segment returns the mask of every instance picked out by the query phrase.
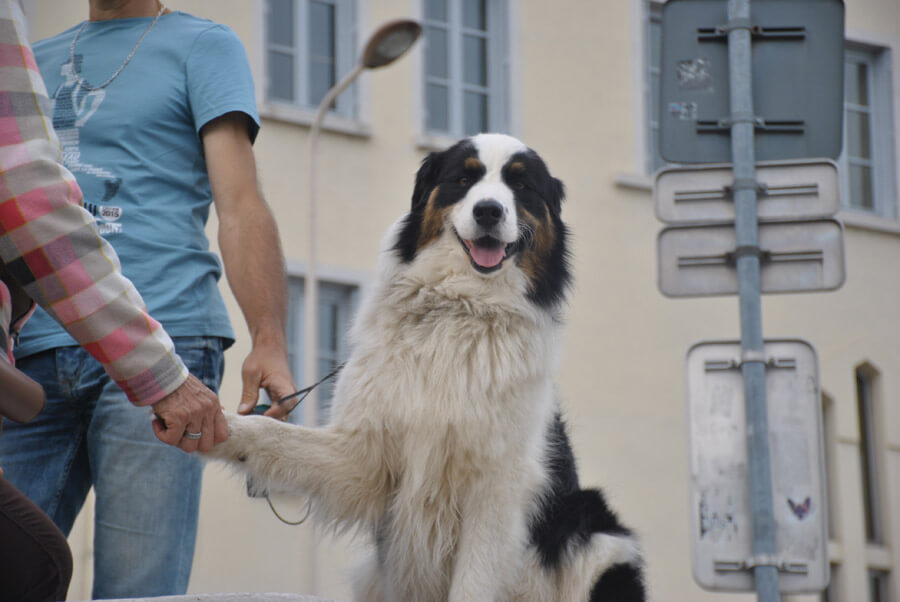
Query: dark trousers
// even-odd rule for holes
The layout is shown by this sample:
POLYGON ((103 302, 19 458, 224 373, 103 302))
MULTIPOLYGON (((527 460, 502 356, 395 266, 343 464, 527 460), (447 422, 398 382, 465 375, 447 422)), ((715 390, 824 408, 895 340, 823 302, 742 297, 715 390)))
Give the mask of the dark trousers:
POLYGON ((0 598, 7 602, 40 602, 65 600, 72 573, 72 556, 65 537, 48 516, 5 479, 0 476, 0 598))

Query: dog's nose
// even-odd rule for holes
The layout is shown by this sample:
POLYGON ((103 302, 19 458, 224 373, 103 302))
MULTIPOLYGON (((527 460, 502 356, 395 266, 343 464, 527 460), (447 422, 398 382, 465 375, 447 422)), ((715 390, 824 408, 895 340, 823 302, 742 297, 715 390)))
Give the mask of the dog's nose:
POLYGON ((482 200, 476 203, 473 209, 473 215, 477 224, 483 228, 487 229, 496 226, 500 221, 504 212, 504 208, 502 204, 495 200, 490 199, 486 200, 482 200))

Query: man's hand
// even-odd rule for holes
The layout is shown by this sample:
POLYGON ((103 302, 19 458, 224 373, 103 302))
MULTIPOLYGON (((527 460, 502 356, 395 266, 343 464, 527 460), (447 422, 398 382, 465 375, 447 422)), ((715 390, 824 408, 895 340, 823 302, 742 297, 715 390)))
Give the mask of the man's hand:
POLYGON ((273 402, 272 407, 265 412, 266 416, 280 419, 286 416, 291 405, 280 406, 276 402, 283 397, 292 394, 296 389, 290 371, 285 350, 280 345, 256 345, 244 361, 242 368, 243 389, 238 414, 249 414, 257 403, 259 388, 265 388, 270 398, 273 402))
POLYGON ((189 375, 188 379, 176 390, 152 406, 156 417, 153 422, 153 428, 157 437, 163 442, 179 448, 188 453, 196 451, 209 451, 215 444, 225 441, 228 437, 227 424, 218 397, 193 375, 189 375), (187 437, 185 433, 200 433, 199 439, 187 437))

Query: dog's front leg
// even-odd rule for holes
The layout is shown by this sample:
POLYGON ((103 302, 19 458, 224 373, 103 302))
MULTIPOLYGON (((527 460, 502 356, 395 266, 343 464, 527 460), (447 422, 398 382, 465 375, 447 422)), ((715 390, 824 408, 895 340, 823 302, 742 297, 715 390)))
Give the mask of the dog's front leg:
POLYGON ((346 431, 331 427, 314 429, 289 424, 263 416, 239 416, 227 414, 229 439, 213 448, 207 455, 228 461, 252 477, 256 484, 274 491, 287 491, 310 495, 318 514, 329 520, 349 523, 370 522, 383 513, 389 477, 381 447, 381 434, 362 430, 346 431))
POLYGON ((468 499, 462 512, 463 522, 455 563, 449 598, 450 602, 506 600, 515 583, 522 566, 527 537, 524 493, 506 478, 484 478, 484 487, 468 499))

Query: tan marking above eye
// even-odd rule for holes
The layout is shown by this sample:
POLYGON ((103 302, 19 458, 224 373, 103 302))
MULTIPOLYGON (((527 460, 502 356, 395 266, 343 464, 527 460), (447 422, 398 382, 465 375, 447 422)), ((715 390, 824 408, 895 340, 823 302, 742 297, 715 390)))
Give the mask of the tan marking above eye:
POLYGON ((473 157, 470 157, 465 160, 464 164, 464 168, 470 170, 483 170, 484 166, 482 162, 478 159, 473 157))
POLYGON ((519 162, 515 162, 509 165, 509 167, 510 171, 523 172, 525 171, 525 166, 523 163, 519 162))

